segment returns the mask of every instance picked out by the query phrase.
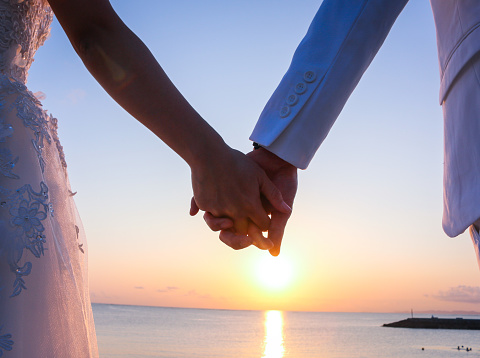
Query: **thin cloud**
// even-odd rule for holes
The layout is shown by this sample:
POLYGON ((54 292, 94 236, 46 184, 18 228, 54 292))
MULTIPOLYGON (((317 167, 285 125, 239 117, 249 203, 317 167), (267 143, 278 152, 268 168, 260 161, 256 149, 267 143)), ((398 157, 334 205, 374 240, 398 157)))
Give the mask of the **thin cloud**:
POLYGON ((480 303, 480 287, 475 287, 462 285, 458 285, 460 286, 450 288, 446 291, 439 291, 439 293, 435 295, 432 295, 432 297, 438 300, 444 301, 455 302, 469 303, 476 304, 480 303))
POLYGON ((134 289, 140 289, 141 290, 145 288, 142 286, 135 286, 134 289))
POLYGON ((173 291, 181 289, 178 287, 173 286, 169 286, 163 289, 158 289, 157 292, 164 293, 173 291))

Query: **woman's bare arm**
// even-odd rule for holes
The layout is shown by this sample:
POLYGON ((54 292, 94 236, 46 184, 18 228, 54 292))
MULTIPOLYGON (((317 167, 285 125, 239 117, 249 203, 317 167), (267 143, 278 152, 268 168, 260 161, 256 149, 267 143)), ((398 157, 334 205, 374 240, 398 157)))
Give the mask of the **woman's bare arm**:
POLYGON ((288 211, 288 206, 284 203, 280 193, 256 164, 239 152, 228 147, 215 130, 209 126, 191 106, 173 84, 145 45, 120 19, 107 0, 48 0, 54 12, 75 50, 91 73, 114 100, 161 139, 188 163, 192 171, 192 184, 194 192, 194 200, 200 209, 211 212, 215 216, 233 218, 236 232, 246 234, 249 219, 264 230, 268 229, 269 219, 262 207, 260 197, 261 193, 280 210, 288 211))

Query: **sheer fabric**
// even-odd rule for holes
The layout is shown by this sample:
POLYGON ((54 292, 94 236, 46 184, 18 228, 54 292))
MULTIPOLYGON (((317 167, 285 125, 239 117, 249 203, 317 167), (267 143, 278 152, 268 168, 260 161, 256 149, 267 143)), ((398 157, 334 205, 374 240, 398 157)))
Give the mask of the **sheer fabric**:
POLYGON ((43 111, 40 101, 25 87, 28 70, 33 61, 35 53, 48 36, 53 12, 43 0, 0 0, 0 357, 98 357, 93 319, 88 291, 87 262, 87 246, 83 229, 73 199, 74 194, 69 185, 64 154, 57 133, 57 119, 43 111))

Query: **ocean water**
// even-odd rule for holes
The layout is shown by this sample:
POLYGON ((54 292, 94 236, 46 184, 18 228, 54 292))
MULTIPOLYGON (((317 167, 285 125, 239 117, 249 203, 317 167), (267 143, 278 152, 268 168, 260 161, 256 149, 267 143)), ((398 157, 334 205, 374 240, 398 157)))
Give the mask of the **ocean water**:
MULTIPOLYGON (((281 358, 285 357, 304 358, 316 357, 327 358, 407 358, 480 357, 480 331, 408 329, 382 327, 382 323, 388 323, 407 318, 407 314, 369 313, 341 313, 219 310, 171 308, 93 304, 93 309, 100 353, 100 357, 110 358, 145 357, 179 358, 190 357, 281 358), (457 346, 472 347, 471 351, 457 350, 457 346)), ((447 315, 439 315, 443 318, 456 317, 447 315)), ((480 316, 468 316, 467 318, 480 318, 480 316)))

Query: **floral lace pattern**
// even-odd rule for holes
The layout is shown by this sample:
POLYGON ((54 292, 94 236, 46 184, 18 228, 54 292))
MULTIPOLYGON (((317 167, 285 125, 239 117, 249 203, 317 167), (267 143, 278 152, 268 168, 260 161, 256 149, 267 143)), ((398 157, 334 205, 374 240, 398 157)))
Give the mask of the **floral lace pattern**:
MULTIPOLYGON (((48 202, 48 188, 45 182, 40 182, 40 192, 35 191, 29 183, 12 192, 12 191, 0 186, 0 211, 1 217, 6 217, 1 211, 7 209, 10 216, 9 226, 1 229, 8 236, 6 242, 9 243, 5 249, 9 258, 9 263, 11 270, 16 276, 12 297, 20 294, 22 290, 26 288, 24 278, 31 272, 32 264, 27 261, 21 268, 19 262, 23 255, 24 250, 28 250, 37 258, 44 254, 46 238, 43 233, 45 229, 41 222, 47 218, 47 214, 54 215, 54 209, 52 203, 48 202)), ((0 75, 0 109, 0 143, 5 142, 15 133, 11 124, 5 122, 6 114, 12 110, 16 112, 16 117, 20 119, 24 126, 32 131, 34 137, 31 141, 38 158, 39 165, 43 173, 45 169, 45 161, 42 154, 42 150, 45 144, 51 144, 53 137, 62 166, 66 168, 65 156, 57 134, 58 123, 56 119, 46 114, 37 98, 29 91, 23 83, 11 80, 4 75, 0 75), (4 108, 5 97, 14 95, 13 108, 4 108)), ((7 148, 0 148, 0 175, 12 179, 21 178, 13 171, 20 158, 12 154, 11 150, 7 148)))
MULTIPOLYGON (((45 140, 51 144, 51 137, 49 133, 48 115, 41 108, 41 104, 35 96, 28 90, 24 84, 17 81, 13 81, 4 75, 0 75, 0 104, 3 104, 5 97, 9 95, 17 95, 14 105, 14 110, 16 110, 16 114, 23 122, 24 126, 31 129, 34 133, 35 138, 31 140, 33 147, 36 152, 43 173, 45 166, 45 162, 42 155, 42 150, 45 140)), ((11 171, 19 158, 14 158, 8 149, 0 153, 0 173, 10 177, 16 176, 11 171)), ((3 110, 8 111, 8 108, 4 108, 0 113, 0 143, 4 141, 13 134, 13 129, 12 125, 4 122, 3 110)), ((56 133, 57 123, 55 118, 54 128, 54 133, 62 162, 64 161, 63 147, 59 144, 58 137, 56 133)))
POLYGON ((0 0, 0 72, 1 72, 21 82, 26 82, 28 70, 34 59, 35 52, 44 42, 48 36, 51 23, 54 15, 46 2, 42 0, 0 0))
POLYGON ((12 171, 19 159, 19 157, 13 158, 11 151, 5 148, 1 148, 3 149, 0 149, 0 173, 7 177, 14 179, 19 179, 19 176, 13 173, 12 171))
MULTIPOLYGON (((39 165, 43 174, 46 165, 43 155, 43 146, 54 141, 63 167, 66 167, 63 151, 57 136, 57 121, 52 117, 47 116, 40 103, 25 86, 28 70, 34 60, 35 52, 44 42, 48 36, 54 14, 45 0, 0 0, 0 145, 0 178, 17 181, 21 179, 15 171, 17 165, 22 159, 9 148, 8 144, 14 134, 13 123, 7 123, 8 114, 14 111, 16 116, 24 126, 33 132, 31 142, 38 159, 39 165), (14 102, 7 108, 6 97, 14 98, 14 102)), ((31 261, 25 259, 25 253, 29 252, 36 258, 43 256, 47 247, 47 238, 45 234, 45 226, 48 215, 53 216, 54 209, 49 197, 47 185, 42 181, 35 183, 19 184, 12 189, 0 186, 0 233, 2 237, 0 241, 0 252, 6 260, 15 278, 13 284, 13 292, 6 293, 14 299, 26 288, 25 277, 31 273, 33 266, 31 261)), ((0 320, 0 358, 5 352, 13 350, 14 341, 11 334, 2 332, 4 328, 0 320)), ((0 295, 7 289, 5 278, 1 276, 0 295)))
POLYGON ((39 192, 35 191, 29 183, 12 192, 0 187, 0 215, 3 217, 10 217, 8 224, 4 222, 2 230, 7 236, 4 247, 8 255, 8 263, 12 272, 16 275, 13 292, 10 297, 18 296, 26 287, 24 277, 30 274, 32 267, 32 262, 27 262, 22 266, 19 265, 25 250, 29 251, 37 258, 44 254, 46 239, 44 234, 45 228, 42 222, 46 219, 49 211, 48 192, 48 188, 45 183, 41 182, 39 192), (7 211, 8 209, 8 214, 2 210, 7 211))
MULTIPOLYGON (((12 293, 8 295, 12 298, 21 294, 26 287, 25 277, 31 273, 33 266, 31 261, 21 262, 25 252, 30 252, 35 258, 39 258, 45 253, 47 240, 44 223, 49 215, 54 216, 54 208, 49 199, 47 186, 43 181, 37 184, 39 191, 34 190, 31 184, 26 184, 17 189, 8 189, 0 186, 0 219, 0 231, 3 237, 1 250, 6 258, 11 271, 15 276, 12 293)), ((57 120, 48 116, 42 108, 40 103, 23 83, 9 79, 6 75, 0 74, 0 143, 8 144, 0 149, 0 176, 15 180, 21 179, 15 172, 16 164, 22 159, 18 156, 14 155, 8 147, 9 140, 13 140, 14 128, 11 123, 7 123, 7 118, 12 118, 8 114, 14 111, 16 116, 24 126, 32 131, 33 135, 31 142, 34 150, 37 155, 42 174, 45 169, 45 162, 42 151, 45 144, 52 144, 52 138, 56 145, 62 165, 66 167, 65 158, 57 134, 57 120), (14 99, 9 109, 5 106, 7 96, 14 99)), ((9 333, 0 337, 0 356, 3 355, 3 350, 12 350, 13 342, 9 333)))
MULTIPOLYGON (((11 341, 12 335, 10 334, 2 334, 4 335, 0 335, 0 357, 4 356, 3 355, 3 351, 11 351, 14 343, 12 339, 11 341)), ((3 327, 0 326, 0 334, 3 327)))

